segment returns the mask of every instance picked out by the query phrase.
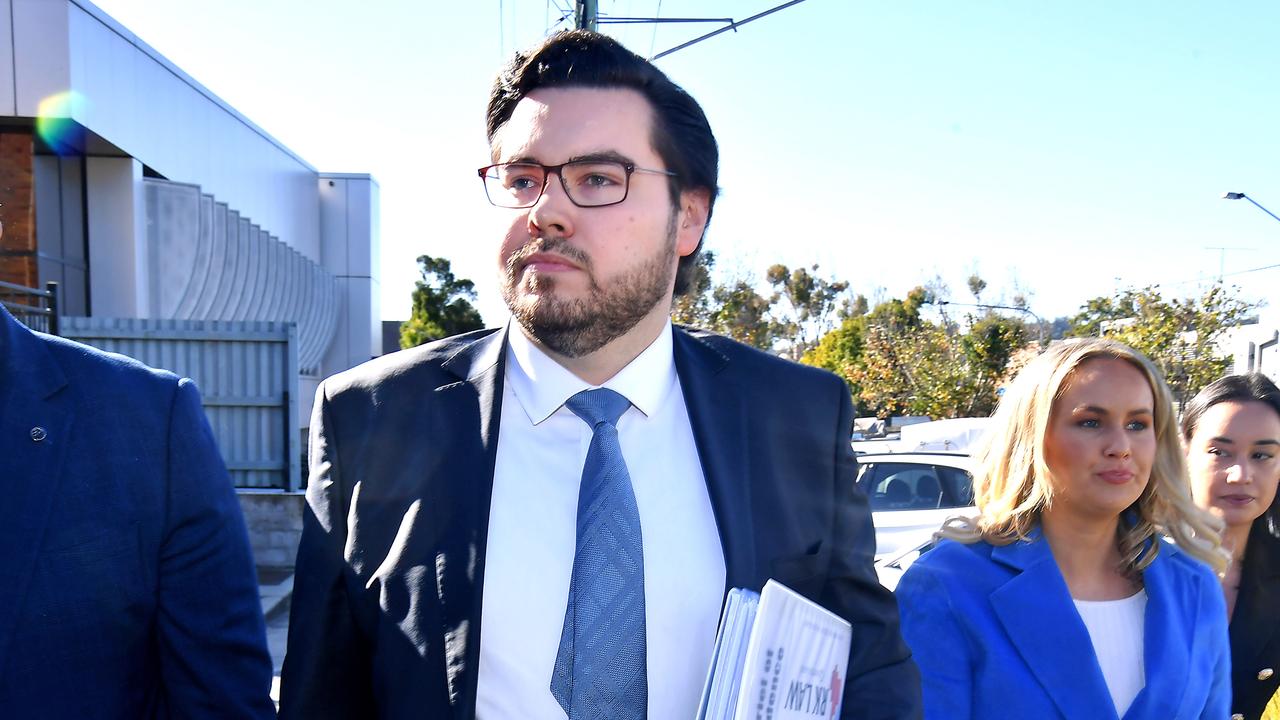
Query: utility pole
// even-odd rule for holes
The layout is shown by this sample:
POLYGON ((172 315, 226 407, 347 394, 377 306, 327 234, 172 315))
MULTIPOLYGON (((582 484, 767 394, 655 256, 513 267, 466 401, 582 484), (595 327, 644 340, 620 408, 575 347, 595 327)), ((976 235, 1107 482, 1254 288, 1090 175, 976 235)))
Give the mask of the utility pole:
POLYGON ((597 32, 598 16, 598 0, 576 0, 575 19, 575 28, 582 29, 597 32))
POLYGON ((1224 279, 1225 255, 1226 251, 1252 251, 1256 248, 1236 247, 1206 246, 1205 250, 1218 250, 1220 254, 1220 260, 1219 283, 1224 279))

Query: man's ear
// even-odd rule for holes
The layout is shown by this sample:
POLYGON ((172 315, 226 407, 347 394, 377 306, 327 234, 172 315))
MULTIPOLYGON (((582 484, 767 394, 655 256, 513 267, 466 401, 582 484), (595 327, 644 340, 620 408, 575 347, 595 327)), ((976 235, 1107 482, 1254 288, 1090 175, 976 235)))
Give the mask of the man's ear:
POLYGON ((679 257, 691 255, 698 247, 703 235, 708 218, 710 199, 710 192, 705 189, 692 189, 681 192, 678 216, 676 251, 679 257))

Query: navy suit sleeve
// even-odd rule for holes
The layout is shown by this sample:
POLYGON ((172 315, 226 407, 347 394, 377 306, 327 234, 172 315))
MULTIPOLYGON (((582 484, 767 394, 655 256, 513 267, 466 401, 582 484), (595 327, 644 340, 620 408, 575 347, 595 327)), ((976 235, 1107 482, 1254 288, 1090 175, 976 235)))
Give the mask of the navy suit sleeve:
POLYGON ((307 506, 296 564, 287 653, 282 674, 280 717, 296 719, 358 717, 372 716, 376 704, 369 676, 370 654, 355 622, 345 583, 346 573, 345 554, 348 495, 344 492, 336 443, 336 433, 324 382, 317 391, 310 428, 307 506))
POLYGON ((275 716, 270 694, 272 672, 254 567, 240 506, 201 407, 199 394, 191 380, 178 381, 169 418, 165 523, 158 561, 158 606, 156 632, 166 704, 174 717, 266 718, 275 716))
POLYGON ((902 615, 903 634, 919 664, 923 678, 923 691, 926 719, 966 720, 972 716, 972 663, 950 602, 950 593, 931 568, 917 563, 911 567, 901 579, 896 591, 902 615))
POLYGON ((900 633, 897 605, 892 594, 879 583, 873 565, 875 538, 871 515, 866 496, 855 488, 856 463, 850 442, 854 413, 848 390, 840 383, 840 418, 835 429, 835 476, 834 499, 835 515, 834 546, 828 584, 822 604, 837 611, 852 624, 853 635, 842 718, 864 720, 911 720, 921 717, 920 676, 900 633))

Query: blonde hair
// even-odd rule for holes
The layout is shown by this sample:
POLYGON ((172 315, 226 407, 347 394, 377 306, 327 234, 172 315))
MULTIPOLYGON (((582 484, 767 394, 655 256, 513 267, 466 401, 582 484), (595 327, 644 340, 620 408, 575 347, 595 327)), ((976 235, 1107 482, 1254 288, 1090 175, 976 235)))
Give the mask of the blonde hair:
POLYGON ((978 465, 974 480, 974 499, 980 514, 975 518, 951 517, 942 527, 937 536, 968 543, 984 540, 998 546, 1025 539, 1053 498, 1044 445, 1054 403, 1061 396, 1079 365, 1095 358, 1110 358, 1128 362, 1145 376, 1152 390, 1156 451, 1148 484, 1130 509, 1135 521, 1130 525, 1122 523, 1117 540, 1125 573, 1136 574, 1148 566, 1160 551, 1160 534, 1168 535, 1189 554, 1207 563, 1219 574, 1224 572, 1230 556, 1221 548, 1221 522, 1196 506, 1193 502, 1170 391, 1153 364, 1138 351, 1110 339, 1082 338, 1057 342, 1025 366, 1005 392, 994 415, 991 430, 977 455, 978 465))

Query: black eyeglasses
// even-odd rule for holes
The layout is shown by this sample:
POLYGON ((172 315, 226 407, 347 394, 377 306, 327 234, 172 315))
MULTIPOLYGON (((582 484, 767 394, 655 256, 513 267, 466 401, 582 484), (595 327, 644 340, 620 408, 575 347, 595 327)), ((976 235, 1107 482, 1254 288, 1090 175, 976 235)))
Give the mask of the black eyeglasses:
POLYGON ((497 207, 520 209, 533 207, 545 192, 549 174, 556 173, 567 196, 574 205, 581 207, 598 207, 621 203, 627 198, 630 178, 633 173, 640 172, 676 177, 676 173, 664 170, 641 168, 630 162, 586 159, 572 161, 558 165, 545 165, 527 162, 514 162, 491 165, 478 170, 490 202, 497 207))

